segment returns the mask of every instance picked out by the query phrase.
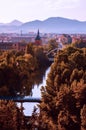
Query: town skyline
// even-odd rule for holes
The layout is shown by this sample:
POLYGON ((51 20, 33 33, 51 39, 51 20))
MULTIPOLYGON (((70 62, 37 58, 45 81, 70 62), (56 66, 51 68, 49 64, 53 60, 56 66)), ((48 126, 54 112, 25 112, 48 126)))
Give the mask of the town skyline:
POLYGON ((86 4, 86 0, 53 0, 55 1, 51 0, 31 0, 33 1, 27 0, 0 0, 0 23, 8 23, 16 19, 22 22, 26 22, 36 20, 44 20, 50 17, 62 17, 71 19, 75 19, 81 21, 86 21, 86 13, 85 15, 86 10, 85 6, 86 4))

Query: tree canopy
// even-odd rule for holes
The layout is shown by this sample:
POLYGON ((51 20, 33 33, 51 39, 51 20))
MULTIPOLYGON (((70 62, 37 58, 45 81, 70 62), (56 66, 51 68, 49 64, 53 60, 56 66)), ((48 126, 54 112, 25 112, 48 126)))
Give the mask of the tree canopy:
POLYGON ((45 67, 49 65, 49 61, 44 52, 43 47, 39 46, 36 46, 31 43, 30 42, 27 46, 26 51, 25 53, 15 51, 9 50, 11 51, 0 51, 0 96, 8 96, 25 95, 25 94, 28 95, 31 93, 32 85, 33 81, 31 75, 38 70, 45 67))
POLYGON ((39 107, 40 107, 39 125, 45 129, 43 130, 85 130, 86 126, 86 122, 84 120, 86 117, 86 113, 85 115, 81 113, 85 113, 86 109, 86 54, 84 49, 80 49, 73 47, 70 46, 66 48, 60 51, 59 51, 54 60, 54 62, 51 66, 50 72, 49 72, 45 87, 42 87, 42 102, 39 107))

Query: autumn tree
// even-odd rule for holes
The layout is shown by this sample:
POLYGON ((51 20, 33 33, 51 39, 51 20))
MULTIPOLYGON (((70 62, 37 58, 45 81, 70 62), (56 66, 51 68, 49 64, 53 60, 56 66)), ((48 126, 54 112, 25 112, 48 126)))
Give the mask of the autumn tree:
POLYGON ((49 62, 47 57, 45 53, 44 54, 44 50, 43 47, 39 46, 40 47, 35 47, 34 50, 34 54, 37 60, 38 66, 39 68, 44 66, 48 66, 49 62))
POLYGON ((63 50, 59 51, 54 60, 54 62, 51 66, 50 73, 49 71, 48 77, 46 82, 46 86, 42 88, 42 102, 39 107, 40 107, 40 117, 39 115, 40 120, 39 123, 40 127, 42 128, 42 126, 46 130, 45 126, 46 124, 47 130, 81 130, 81 126, 83 123, 84 127, 86 125, 83 119, 84 119, 83 114, 80 115, 80 114, 82 110, 82 113, 85 111, 86 99, 86 53, 84 53, 83 49, 80 49, 69 46, 63 50), (42 123, 40 123, 41 122, 42 120, 42 123))
POLYGON ((12 130, 10 129, 15 130, 20 130, 21 126, 22 128, 22 122, 21 124, 22 121, 22 117, 21 119, 22 115, 24 117, 23 113, 21 113, 21 112, 14 102, 10 101, 8 101, 0 100, 0 129, 3 130, 12 130))
POLYGON ((49 62, 44 52, 44 48, 41 46, 37 46, 32 43, 29 43, 27 46, 26 51, 25 53, 20 51, 21 52, 13 51, 15 50, 5 51, 0 51, 0 96, 5 96, 5 95, 9 96, 24 95, 29 95, 31 92, 32 87, 32 83, 33 81, 31 77, 32 73, 37 71, 38 70, 47 66, 49 66, 49 62))
POLYGON ((57 48, 58 48, 58 44, 55 39, 52 39, 48 41, 48 46, 47 47, 49 51, 54 49, 57 48))
POLYGON ((1 55, 2 58, 0 62, 0 96, 13 96, 15 95, 16 97, 17 93, 22 93, 23 91, 22 92, 23 87, 28 86, 29 71, 28 66, 28 62, 26 62, 24 56, 16 55, 16 52, 12 52, 11 51, 7 52, 3 52, 1 55))
POLYGON ((38 69, 38 68, 46 66, 50 65, 49 64, 48 58, 46 56, 44 52, 44 50, 43 46, 37 46, 33 44, 35 43, 29 43, 26 48, 26 54, 28 54, 32 55, 34 62, 34 67, 38 69), (35 65, 36 65, 36 66, 35 67, 35 65))
POLYGON ((77 41, 73 43, 72 42, 72 46, 74 46, 78 48, 86 48, 86 41, 82 40, 84 39, 82 38, 77 41))
POLYGON ((85 130, 86 128, 86 103, 81 110, 81 130, 85 130))
POLYGON ((26 53, 29 54, 33 55, 34 53, 34 49, 33 51, 34 47, 33 49, 34 46, 33 43, 28 43, 26 47, 26 53))

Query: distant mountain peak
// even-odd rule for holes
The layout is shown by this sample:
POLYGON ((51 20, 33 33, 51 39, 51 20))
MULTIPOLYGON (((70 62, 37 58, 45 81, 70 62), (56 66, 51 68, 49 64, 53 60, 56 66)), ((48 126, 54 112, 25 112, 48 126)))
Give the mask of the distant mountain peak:
POLYGON ((16 20, 16 19, 9 23, 5 24, 2 24, 1 22, 0 28, 0 32, 20 32, 18 31, 22 30, 26 33, 29 31, 27 30, 32 31, 36 32, 38 29, 39 28, 41 32, 54 33, 61 33, 59 34, 67 33, 71 33, 69 34, 74 33, 74 34, 77 33, 85 33, 86 35, 86 21, 80 21, 75 19, 71 19, 62 17, 52 17, 48 18, 44 20, 36 20, 23 23, 20 21, 16 20))
POLYGON ((23 23, 21 21, 14 19, 16 20, 14 20, 11 22, 7 24, 10 25, 21 26, 23 23))

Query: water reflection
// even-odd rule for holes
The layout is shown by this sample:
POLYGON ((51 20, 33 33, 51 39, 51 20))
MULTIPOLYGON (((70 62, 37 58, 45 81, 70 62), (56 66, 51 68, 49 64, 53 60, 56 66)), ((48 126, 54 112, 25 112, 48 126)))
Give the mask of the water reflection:
MULTIPOLYGON (((50 67, 46 68, 48 69, 44 69, 46 70, 44 71, 45 70, 41 71, 42 72, 37 75, 34 75, 37 77, 34 77, 33 82, 34 80, 34 84, 32 90, 32 95, 28 96, 24 96, 26 97, 30 97, 31 96, 36 98, 37 97, 41 97, 41 90, 40 92, 41 86, 45 86, 46 85, 46 81, 48 73, 49 73, 50 67), (38 78, 39 78, 39 79, 38 80, 38 78)), ((27 115, 31 115, 33 110, 34 106, 37 106, 38 103, 23 103, 24 110, 24 114, 27 115)), ((18 103, 18 106, 20 106, 20 103, 18 103)))
POLYGON ((46 81, 47 75, 49 72, 50 68, 47 68, 43 76, 42 77, 42 82, 39 84, 35 84, 33 89, 32 90, 32 97, 41 97, 41 91, 40 93, 41 86, 45 86, 46 85, 46 81))
POLYGON ((29 95, 28 94, 28 88, 31 88, 30 95, 30 96, 35 97, 41 97, 40 94, 40 86, 45 85, 46 80, 45 82, 46 74, 49 70, 49 66, 48 68, 40 69, 40 70, 36 72, 31 74, 29 81, 29 86, 26 90, 26 92, 27 92, 25 96, 29 95))

